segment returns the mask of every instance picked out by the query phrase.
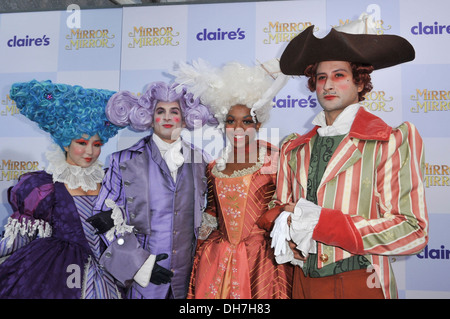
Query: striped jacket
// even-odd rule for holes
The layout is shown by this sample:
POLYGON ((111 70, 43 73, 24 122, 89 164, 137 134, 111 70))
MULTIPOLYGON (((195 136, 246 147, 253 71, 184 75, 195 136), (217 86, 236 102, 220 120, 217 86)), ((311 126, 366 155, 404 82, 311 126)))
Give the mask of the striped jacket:
MULTIPOLYGON (((377 283, 381 285, 386 298, 398 298, 397 289, 388 256, 417 254, 425 247, 428 240, 428 221, 423 182, 424 158, 424 148, 422 140, 414 125, 406 122, 394 129, 361 107, 356 116, 349 133, 345 136, 330 160, 317 191, 318 205, 322 207, 320 219, 314 230, 313 237, 318 243, 317 255, 319 268, 351 256, 355 254, 364 255, 369 259, 377 275, 377 283)), ((316 137, 318 126, 305 135, 291 134, 282 145, 278 170, 276 194, 270 206, 282 205, 290 201, 297 202, 300 197, 306 197, 308 173, 311 151, 316 137)))

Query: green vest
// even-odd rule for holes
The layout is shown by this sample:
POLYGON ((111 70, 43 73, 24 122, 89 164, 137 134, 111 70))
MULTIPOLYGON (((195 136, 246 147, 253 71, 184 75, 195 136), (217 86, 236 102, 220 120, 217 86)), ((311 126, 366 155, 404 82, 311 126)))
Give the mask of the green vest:
MULTIPOLYGON (((317 204, 317 190, 328 163, 335 151, 345 135, 326 137, 321 137, 317 135, 312 139, 315 139, 311 154, 308 176, 307 193, 306 199, 316 204, 317 204)), ((311 253, 304 264, 303 269, 305 276, 316 277, 321 277, 333 275, 347 271, 367 268, 371 263, 363 256, 353 256, 325 266, 320 269, 317 266, 317 255, 311 253)))

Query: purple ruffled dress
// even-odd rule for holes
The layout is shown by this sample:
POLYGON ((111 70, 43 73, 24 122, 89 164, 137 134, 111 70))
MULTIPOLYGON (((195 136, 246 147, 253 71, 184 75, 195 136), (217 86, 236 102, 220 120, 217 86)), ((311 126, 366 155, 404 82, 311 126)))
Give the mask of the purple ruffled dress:
POLYGON ((120 298, 120 293, 111 276, 100 268, 97 261, 105 247, 100 238, 89 223, 84 220, 92 215, 92 208, 97 196, 71 196, 63 183, 53 183, 51 175, 43 171, 24 174, 20 179, 17 185, 10 190, 8 195, 9 201, 14 212, 10 218, 5 228, 5 236, 0 243, 0 257, 6 256, 12 253, 0 266, 0 298, 31 299, 77 299, 81 298, 94 299, 113 299, 120 298))

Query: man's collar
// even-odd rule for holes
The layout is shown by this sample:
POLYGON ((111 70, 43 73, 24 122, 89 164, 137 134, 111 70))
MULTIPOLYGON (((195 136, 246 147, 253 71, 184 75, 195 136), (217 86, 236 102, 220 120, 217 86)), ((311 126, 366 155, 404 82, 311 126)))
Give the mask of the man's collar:
MULTIPOLYGON (((367 111, 361 106, 358 110, 355 117, 350 129, 349 136, 351 138, 355 138, 363 140, 369 140, 388 141, 393 128, 388 125, 380 118, 372 114, 367 111)), ((317 134, 317 130, 321 127, 316 125, 313 129, 304 135, 300 135, 299 137, 292 141, 288 148, 287 147, 286 152, 288 152, 297 147, 301 145, 309 142, 313 136, 317 134)))

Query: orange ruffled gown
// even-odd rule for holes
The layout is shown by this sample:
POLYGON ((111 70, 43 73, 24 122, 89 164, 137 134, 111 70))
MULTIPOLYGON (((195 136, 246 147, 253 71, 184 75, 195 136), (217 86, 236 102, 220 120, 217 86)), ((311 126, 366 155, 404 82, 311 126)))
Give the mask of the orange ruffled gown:
POLYGON ((274 258, 273 250, 270 246, 270 237, 268 232, 258 227, 256 221, 266 211, 275 189, 278 150, 269 145, 269 149, 264 148, 264 160, 253 167, 242 171, 238 176, 229 177, 214 169, 215 163, 210 164, 207 169, 208 187, 208 203, 205 213, 218 217, 218 229, 213 231, 207 239, 201 244, 195 256, 188 294, 189 299, 284 299, 291 297, 292 268, 290 264, 278 265, 274 258))

